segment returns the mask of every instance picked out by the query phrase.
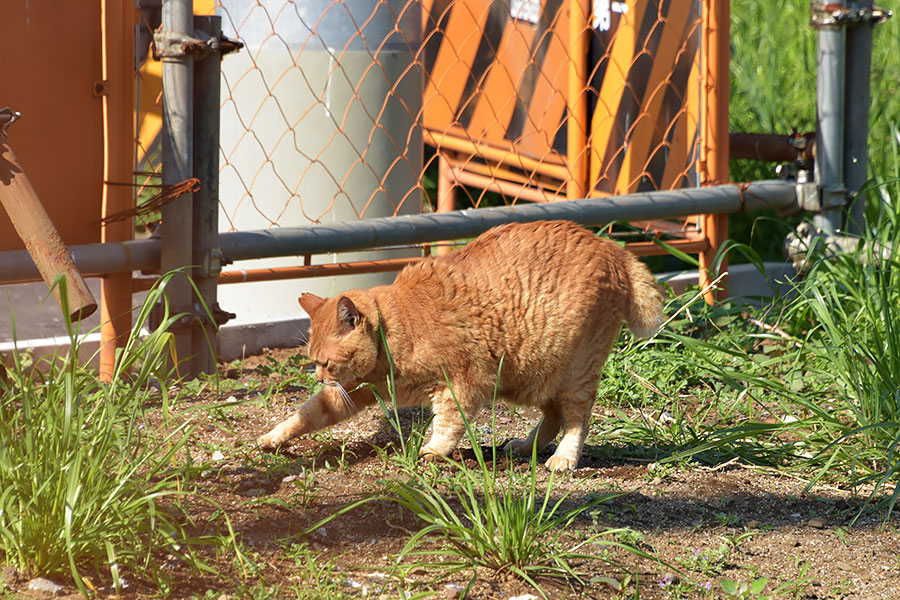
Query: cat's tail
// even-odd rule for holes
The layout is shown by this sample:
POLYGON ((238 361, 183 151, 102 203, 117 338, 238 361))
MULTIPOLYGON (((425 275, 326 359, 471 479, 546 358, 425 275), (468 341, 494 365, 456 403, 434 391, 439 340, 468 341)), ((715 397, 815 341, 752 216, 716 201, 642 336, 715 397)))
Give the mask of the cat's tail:
POLYGON ((652 337, 659 329, 662 322, 663 312, 662 295, 654 277, 647 267, 630 252, 626 251, 627 260, 626 264, 630 275, 632 289, 631 300, 626 318, 629 329, 638 337, 645 338, 652 337))

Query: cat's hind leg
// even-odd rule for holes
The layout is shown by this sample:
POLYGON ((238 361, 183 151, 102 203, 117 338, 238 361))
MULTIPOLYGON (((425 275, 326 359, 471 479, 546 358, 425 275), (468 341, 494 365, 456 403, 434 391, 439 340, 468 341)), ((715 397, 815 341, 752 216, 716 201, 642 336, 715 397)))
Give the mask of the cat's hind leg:
POLYGON ((575 469, 582 452, 583 446, 589 430, 592 408, 596 393, 599 378, 596 374, 598 370, 593 365, 577 373, 573 373, 572 377, 561 386, 557 398, 562 420, 561 426, 562 436, 555 452, 544 464, 552 471, 575 469))
POLYGON ((552 442, 558 434, 563 424, 562 415, 558 404, 554 399, 542 407, 543 417, 526 438, 510 440, 504 447, 504 451, 513 453, 522 456, 530 455, 534 446, 539 451, 552 442))
POLYGON ((300 435, 328 427, 354 415, 364 408, 377 402, 370 388, 364 387, 348 392, 336 385, 327 385, 306 402, 290 417, 277 425, 269 432, 256 439, 259 446, 264 451, 274 451, 286 442, 300 435))

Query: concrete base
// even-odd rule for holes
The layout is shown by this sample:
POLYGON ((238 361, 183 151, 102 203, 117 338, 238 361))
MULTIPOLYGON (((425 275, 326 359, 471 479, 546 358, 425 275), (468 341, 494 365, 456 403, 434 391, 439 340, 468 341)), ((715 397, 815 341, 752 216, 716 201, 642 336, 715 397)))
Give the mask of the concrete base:
MULTIPOLYGON (((761 272, 752 264, 739 264, 729 266, 727 284, 729 298, 739 299, 745 301, 761 298, 771 298, 789 293, 791 287, 788 282, 797 276, 790 263, 774 262, 764 262, 765 273, 761 272)), ((666 273, 657 275, 659 281, 671 287, 676 294, 682 294, 690 285, 698 286, 698 273, 695 269, 690 271, 666 273)))

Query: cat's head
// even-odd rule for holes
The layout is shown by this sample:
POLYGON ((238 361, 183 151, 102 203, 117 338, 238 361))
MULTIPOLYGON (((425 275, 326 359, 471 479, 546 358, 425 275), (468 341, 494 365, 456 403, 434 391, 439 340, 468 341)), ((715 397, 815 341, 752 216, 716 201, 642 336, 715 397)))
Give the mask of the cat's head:
POLYGON ((372 322, 350 297, 321 298, 313 294, 305 293, 297 300, 310 317, 309 339, 305 353, 315 364, 317 380, 329 383, 338 382, 345 386, 360 381, 375 368, 378 354, 377 322, 372 322))

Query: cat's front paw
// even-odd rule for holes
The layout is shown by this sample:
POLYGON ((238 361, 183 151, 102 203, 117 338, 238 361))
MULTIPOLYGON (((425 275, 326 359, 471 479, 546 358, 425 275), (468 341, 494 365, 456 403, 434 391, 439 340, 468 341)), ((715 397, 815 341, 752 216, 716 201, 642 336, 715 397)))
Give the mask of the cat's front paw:
POLYGON ((260 449, 264 452, 275 453, 286 440, 280 438, 274 430, 257 438, 257 443, 260 449))
POLYGON ((574 470, 578 460, 555 455, 547 460, 545 464, 550 471, 559 471, 574 470))
POLYGON ((449 454, 449 452, 444 453, 427 445, 421 448, 419 452, 419 459, 428 462, 436 462, 440 459, 449 454))

